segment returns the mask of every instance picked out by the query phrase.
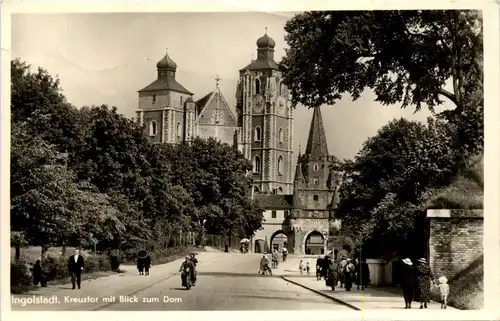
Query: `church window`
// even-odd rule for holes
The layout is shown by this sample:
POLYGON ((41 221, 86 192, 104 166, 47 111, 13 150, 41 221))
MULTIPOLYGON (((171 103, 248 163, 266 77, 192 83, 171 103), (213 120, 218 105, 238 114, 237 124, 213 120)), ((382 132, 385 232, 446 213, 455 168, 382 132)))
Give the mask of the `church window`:
POLYGON ((260 94, 260 81, 257 77, 255 80, 255 94, 260 94))
POLYGON ((254 165, 253 170, 254 168, 254 173, 260 173, 261 169, 261 161, 259 156, 256 156, 254 160, 254 165))
POLYGON ((180 100, 180 104, 182 107, 183 102, 183 98, 181 95, 180 100))
POLYGON ((284 216, 286 219, 289 215, 289 212, 290 211, 286 210, 284 212, 284 216))
POLYGON ((318 201, 319 199, 318 195, 314 195, 313 198, 314 201, 318 201))
POLYGON ((282 195, 283 194, 283 190, 282 187, 279 187, 278 190, 278 194, 282 195))
POLYGON ((256 186, 254 186, 254 193, 259 193, 260 191, 258 187, 256 186))
POLYGON ((319 178, 318 177, 314 177, 313 180, 314 185, 319 185, 319 178))
POLYGON ((283 175, 284 170, 283 166, 284 167, 283 161, 283 157, 280 155, 278 159, 278 175, 283 175))
POLYGON ((276 211, 273 210, 272 212, 272 216, 270 217, 275 218, 277 217, 276 211))
POLYGON ((319 167, 318 164, 314 164, 314 171, 318 171, 319 167))
POLYGON ((253 135, 255 135, 254 139, 256 142, 260 142, 261 140, 261 131, 260 127, 256 127, 255 130, 255 134, 253 135))
POLYGON ((156 120, 155 122, 154 120, 150 122, 150 127, 149 132, 150 130, 150 136, 156 136, 157 132, 157 127, 156 120))
POLYGON ((156 95, 154 92, 152 98, 152 103, 155 104, 156 102, 156 95))
POLYGON ((283 130, 281 127, 279 130, 279 143, 282 144, 283 144, 283 130))
POLYGON ((182 137, 181 136, 181 123, 179 122, 177 122, 176 133, 178 138, 182 137))
POLYGON ((282 95, 281 94, 281 80, 278 82, 277 91, 278 96, 282 95))

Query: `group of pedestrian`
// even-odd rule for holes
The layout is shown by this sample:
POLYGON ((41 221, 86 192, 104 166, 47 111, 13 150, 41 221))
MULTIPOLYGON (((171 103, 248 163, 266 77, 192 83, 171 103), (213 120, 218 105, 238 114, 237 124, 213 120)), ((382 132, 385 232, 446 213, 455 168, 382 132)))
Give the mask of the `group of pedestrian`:
POLYGON ((354 260, 345 256, 341 257, 340 261, 336 262, 334 258, 332 260, 331 256, 325 256, 327 257, 317 259, 320 267, 321 267, 321 273, 327 282, 327 286, 331 286, 333 291, 336 285, 340 285, 341 288, 344 287, 346 291, 351 291, 353 284, 356 284, 358 289, 364 290, 370 282, 370 272, 368 264, 364 258, 360 261, 357 259, 354 260))
POLYGON ((137 261, 137 268, 140 276, 141 275, 149 275, 149 271, 151 267, 151 259, 147 252, 144 250, 140 251, 139 250, 137 261))
POLYGON ((441 308, 446 309, 449 292, 449 286, 447 283, 448 279, 444 276, 442 276, 438 279, 439 285, 435 282, 433 274, 425 258, 420 258, 415 266, 409 257, 402 260, 400 285, 401 285, 405 302, 405 309, 411 309, 411 303, 415 301, 420 303, 420 309, 427 308, 427 304, 430 302, 431 290, 432 285, 439 287, 441 298, 441 308))
MULTIPOLYGON (((74 253, 74 254, 69 257, 67 266, 69 274, 71 278, 72 287, 73 291, 77 287, 81 290, 81 275, 84 269, 84 259, 77 248, 74 253)), ((31 269, 33 281, 33 284, 36 285, 40 284, 41 287, 47 287, 47 274, 43 270, 41 260, 37 260, 34 265, 31 269)))

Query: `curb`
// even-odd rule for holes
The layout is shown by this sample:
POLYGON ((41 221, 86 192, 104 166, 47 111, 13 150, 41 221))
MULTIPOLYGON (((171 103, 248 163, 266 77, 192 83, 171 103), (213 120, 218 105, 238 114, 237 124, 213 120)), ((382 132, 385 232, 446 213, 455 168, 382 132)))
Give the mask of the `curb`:
MULTIPOLYGON (((126 294, 122 294, 125 296, 132 296, 137 293, 155 285, 166 280, 167 280, 176 275, 178 275, 178 273, 171 273, 165 277, 155 281, 147 285, 126 294)), ((87 311, 94 311, 113 305, 118 303, 116 302, 108 302, 110 303, 105 303, 91 308, 86 310, 87 311)))
POLYGON ((337 303, 341 304, 350 308, 357 311, 361 311, 361 309, 357 307, 339 299, 332 296, 326 294, 322 292, 309 287, 302 284, 298 282, 290 280, 284 275, 282 275, 281 278, 286 281, 293 284, 301 287, 320 295, 333 301, 337 303))

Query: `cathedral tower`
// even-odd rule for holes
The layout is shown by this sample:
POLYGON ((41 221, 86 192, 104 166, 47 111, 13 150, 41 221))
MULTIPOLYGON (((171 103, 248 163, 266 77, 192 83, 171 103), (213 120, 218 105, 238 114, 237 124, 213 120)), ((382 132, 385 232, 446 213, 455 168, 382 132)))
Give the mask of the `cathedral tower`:
POLYGON ((237 102, 238 124, 241 128, 241 136, 239 143, 243 154, 253 163, 253 170, 254 192, 261 193, 292 194, 293 188, 292 150, 293 146, 293 111, 290 103, 288 89, 281 83, 282 75, 274 58, 275 41, 267 35, 267 30, 265 35, 257 40, 257 59, 252 61, 249 65, 240 70, 237 94, 237 102))
POLYGON ((179 143, 188 142, 196 136, 196 110, 192 93, 177 82, 175 78, 177 65, 167 54, 157 64, 157 79, 146 87, 139 91, 139 109, 136 111, 138 120, 142 124, 146 125, 145 134, 151 142, 160 143, 179 143))

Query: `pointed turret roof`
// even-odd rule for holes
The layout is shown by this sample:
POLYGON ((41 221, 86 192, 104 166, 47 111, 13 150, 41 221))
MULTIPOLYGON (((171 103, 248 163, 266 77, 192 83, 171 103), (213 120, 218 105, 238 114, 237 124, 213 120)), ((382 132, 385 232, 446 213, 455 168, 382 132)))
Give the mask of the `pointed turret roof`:
POLYGON ((296 167, 295 177, 294 180, 296 181, 300 179, 303 179, 304 177, 300 164, 297 164, 296 167))
POLYGON ((320 107, 314 107, 314 110, 310 128, 305 154, 310 154, 320 156, 325 156, 329 155, 326 137, 320 107))
POLYGON ((339 194, 339 193, 338 189, 335 189, 334 192, 331 203, 330 204, 330 208, 334 210, 337 209, 338 209, 338 205, 340 201, 339 194))

